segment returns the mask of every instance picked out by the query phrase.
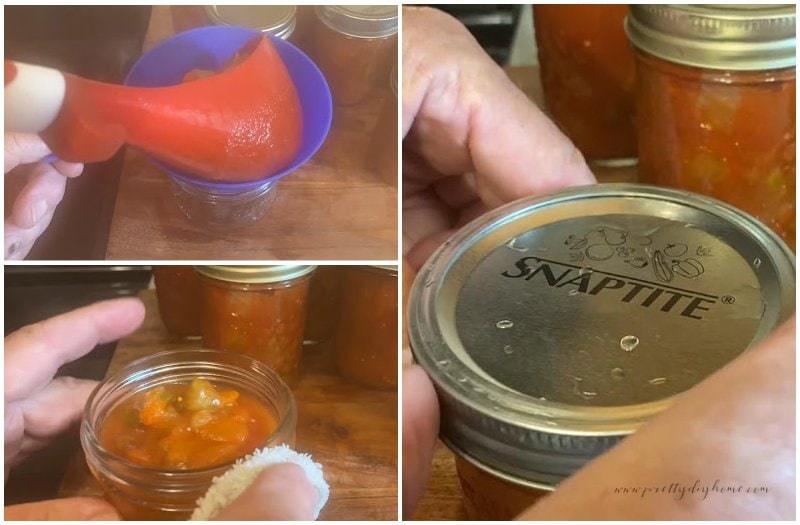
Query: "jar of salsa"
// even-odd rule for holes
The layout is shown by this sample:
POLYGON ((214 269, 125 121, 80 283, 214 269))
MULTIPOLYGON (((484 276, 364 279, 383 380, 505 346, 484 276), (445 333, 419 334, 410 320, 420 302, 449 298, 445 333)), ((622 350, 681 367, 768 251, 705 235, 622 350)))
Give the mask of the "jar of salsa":
POLYGON ((202 332, 204 347, 243 353, 250 356, 273 368, 281 377, 288 378, 295 376, 300 359, 306 318, 307 299, 310 277, 315 267, 304 265, 278 265, 274 266, 198 266, 203 297, 202 332))
POLYGON ((793 247, 795 240, 795 96, 796 90, 795 7, 774 5, 638 5, 632 7, 627 23, 628 36, 636 49, 637 69, 636 101, 641 181, 684 189, 716 197, 756 216, 768 225, 793 247))
POLYGON ((344 377, 365 385, 378 388, 393 388, 397 386, 398 363, 398 287, 396 266, 348 266, 343 277, 341 313, 335 341, 336 362, 339 371, 344 377))
POLYGON ((296 26, 297 6, 291 5, 212 5, 204 7, 210 21, 215 24, 236 26, 252 28, 285 40, 292 40, 292 35, 296 26))
POLYGON ((382 5, 376 6, 357 5, 353 6, 316 6, 317 22, 309 52, 324 74, 330 86, 334 102, 339 105, 354 105, 366 99, 380 87, 397 58, 398 11, 396 5, 382 5))
POLYGON ((157 265, 152 268, 155 284, 160 316, 168 332, 176 337, 191 337, 200 336, 201 297, 200 290, 200 282, 196 272, 192 266, 166 265, 157 265))
POLYGON ((314 345, 328 342, 334 334, 340 309, 341 299, 341 286, 343 267, 336 265, 320 265, 314 272, 310 282, 308 299, 307 318, 304 339, 304 345, 314 345))
POLYGON ((276 373, 262 363, 240 354, 207 350, 184 350, 157 353, 129 364, 99 384, 88 400, 81 428, 81 442, 90 471, 123 518, 130 520, 188 519, 196 505, 196 500, 206 492, 214 477, 225 473, 236 460, 264 447, 282 444, 293 446, 296 426, 296 407, 291 391, 276 373))
POLYGON ((371 161, 373 168, 383 181, 396 186, 398 182, 398 99, 397 95, 398 85, 397 68, 393 67, 387 83, 386 96, 376 124, 372 139, 373 143, 370 149, 371 161))
POLYGON ((535 31, 543 92, 547 112, 589 161, 619 162, 626 160, 629 164, 636 155, 636 140, 634 124, 634 58, 625 34, 623 23, 628 10, 628 5, 533 5, 535 31))

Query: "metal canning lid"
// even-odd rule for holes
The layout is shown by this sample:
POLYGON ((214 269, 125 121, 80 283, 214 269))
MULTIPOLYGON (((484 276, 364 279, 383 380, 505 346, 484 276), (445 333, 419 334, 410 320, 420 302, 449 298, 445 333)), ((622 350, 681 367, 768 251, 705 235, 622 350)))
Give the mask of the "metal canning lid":
POLYGON ((293 33, 296 25, 296 5, 211 5, 205 7, 206 12, 210 19, 218 24, 247 27, 259 30, 285 40, 293 33))
POLYGON ((335 31, 351 37, 362 38, 384 38, 396 34, 398 30, 398 10, 396 5, 354 5, 348 6, 340 5, 338 6, 315 6, 315 10, 318 17, 324 24, 335 31))
POLYGON ((531 487, 553 486, 670 405, 674 398, 725 365, 768 334, 794 311, 795 257, 777 235, 755 219, 720 201, 680 191, 642 185, 606 184, 573 189, 536 200, 521 200, 494 211, 465 226, 437 251, 419 273, 412 288, 408 312, 409 337, 415 359, 429 373, 437 389, 442 410, 441 437, 460 454, 507 479, 531 487))
POLYGON ((311 273, 317 267, 309 265, 282 265, 260 266, 233 265, 229 266, 196 266, 195 269, 201 274, 219 280, 231 282, 253 284, 263 284, 297 279, 311 273))
POLYGON ((625 24, 626 31, 631 42, 634 46, 650 54, 672 62, 696 67, 725 70, 765 70, 789 68, 796 66, 796 5, 755 4, 685 5, 665 5, 641 4, 631 6, 625 24))

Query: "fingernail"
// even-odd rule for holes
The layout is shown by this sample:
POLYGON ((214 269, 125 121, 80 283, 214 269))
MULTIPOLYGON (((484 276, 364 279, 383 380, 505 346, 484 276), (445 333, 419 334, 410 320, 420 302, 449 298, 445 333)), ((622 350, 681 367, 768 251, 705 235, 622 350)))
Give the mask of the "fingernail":
POLYGON ((49 208, 48 203, 44 200, 40 200, 33 203, 30 208, 31 222, 30 227, 35 226, 46 214, 49 208))

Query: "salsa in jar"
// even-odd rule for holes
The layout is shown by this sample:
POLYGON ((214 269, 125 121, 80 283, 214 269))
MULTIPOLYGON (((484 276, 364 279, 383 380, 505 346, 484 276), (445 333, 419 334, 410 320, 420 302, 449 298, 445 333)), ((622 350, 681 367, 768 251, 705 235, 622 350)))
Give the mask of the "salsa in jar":
POLYGON ((635 6, 628 24, 630 37, 637 50, 637 94, 640 179, 644 182, 684 189, 721 199, 755 216, 772 228, 794 249, 795 242, 796 132, 796 88, 794 43, 785 53, 780 50, 781 39, 794 38, 794 7, 739 8, 735 6, 672 6, 653 9, 647 6, 635 6), (693 47, 702 35, 692 33, 699 20, 716 29, 719 40, 710 39, 717 52, 706 56, 693 47), (679 32, 691 35, 677 44, 668 38, 679 32), (784 17, 783 27, 774 23, 776 15, 784 17), (728 34, 737 34, 739 39, 731 43, 728 34))
POLYGON ((302 265, 277 265, 273 266, 199 266, 203 293, 203 345, 209 348, 239 352, 250 356, 268 365, 284 378, 290 378, 296 374, 300 359, 306 318, 307 300, 310 279, 315 267, 302 265))
POLYGON ((543 93, 548 113, 586 158, 593 161, 606 161, 635 158, 637 149, 634 122, 634 97, 635 67, 634 58, 624 31, 624 20, 628 10, 628 5, 533 5, 535 31, 543 93))
POLYGON ((308 298, 307 319, 304 338, 304 345, 314 345, 328 342, 332 337, 335 331, 341 302, 341 286, 343 267, 336 265, 321 265, 315 270, 310 282, 308 298))
POLYGON ((335 343, 336 361, 338 369, 343 376, 364 385, 377 388, 392 388, 397 385, 398 363, 397 339, 398 329, 398 287, 396 266, 351 266, 346 268, 343 279, 341 312, 335 343))
POLYGON ((155 284, 160 316, 168 332, 176 337, 192 337, 200 335, 201 298, 199 277, 192 266, 164 265, 157 265, 152 268, 155 284))
POLYGON ((314 29, 309 53, 323 72, 330 86, 335 104, 346 106, 360 103, 376 91, 397 61, 397 45, 398 15, 396 6, 391 5, 357 6, 316 6, 317 23, 314 29))

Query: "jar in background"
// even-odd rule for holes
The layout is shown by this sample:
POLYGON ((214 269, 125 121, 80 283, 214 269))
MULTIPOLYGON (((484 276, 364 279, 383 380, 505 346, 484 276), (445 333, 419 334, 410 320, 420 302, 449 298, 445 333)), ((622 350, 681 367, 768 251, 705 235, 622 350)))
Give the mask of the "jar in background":
POLYGON ((795 155, 796 97, 795 10, 794 5, 703 5, 638 5, 632 7, 627 23, 628 36, 636 49, 637 69, 637 119, 640 160, 640 179, 644 182, 684 189, 719 198, 761 219, 794 248, 795 238, 795 155))
POLYGON ((309 287, 307 316, 304 340, 304 345, 314 345, 324 343, 331 339, 335 331, 341 304, 341 290, 343 267, 336 265, 321 265, 316 268, 311 279, 309 287))
POLYGON ((81 429, 81 442, 89 469, 104 491, 107 497, 125 520, 186 520, 196 506, 196 500, 206 492, 215 476, 219 476, 231 468, 233 462, 208 468, 181 471, 152 469, 140 466, 111 453, 102 446, 99 437, 105 418, 114 407, 139 392, 160 385, 189 382, 199 376, 218 384, 246 393, 262 402, 264 407, 272 411, 279 424, 276 430, 261 446, 294 445, 296 422, 296 406, 292 393, 278 375, 263 364, 243 355, 209 350, 184 350, 169 352, 161 352, 130 363, 98 385, 87 402, 81 429))
POLYGON ((173 5, 169 6, 174 33, 180 33, 189 30, 209 25, 211 23, 203 5, 173 5))
POLYGON ((634 120, 634 58, 625 34, 623 22, 628 10, 628 5, 533 5, 535 31, 543 92, 547 112, 588 160, 616 164, 633 163, 637 153, 634 120))
POLYGON ((373 168, 383 181, 396 186, 398 182, 398 95, 398 84, 397 69, 395 66, 390 74, 386 96, 373 133, 372 142, 369 152, 373 168))
POLYGON ((344 377, 365 385, 378 388, 392 388, 397 385, 398 363, 397 325, 398 275, 396 266, 349 266, 344 269, 341 310, 335 341, 335 347, 337 368, 344 377))
POLYGON ((274 266, 196 266, 200 275, 203 298, 202 333, 204 347, 237 352, 248 355, 268 365, 284 378, 290 378, 295 375, 300 360, 306 316, 307 296, 311 274, 315 267, 303 265, 278 265, 274 266))
POLYGON ((456 454, 459 474, 472 517, 509 518, 671 406, 674 400, 761 342, 795 314, 795 256, 774 232, 751 216, 723 202, 689 192, 637 184, 596 184, 511 203, 471 221, 442 245, 422 267, 414 283, 408 305, 408 332, 412 353, 436 387, 440 409, 440 438, 456 454))
POLYGON ((160 316, 168 332, 174 336, 183 337, 191 337, 200 336, 201 297, 200 288, 200 282, 196 272, 192 266, 166 265, 154 265, 152 268, 155 284, 160 316))
POLYGON ((252 28, 285 40, 293 41, 292 36, 296 26, 297 7, 293 5, 212 5, 204 7, 210 22, 219 25, 227 25, 252 28))
POLYGON ((181 212, 196 225, 213 230, 226 232, 233 228, 241 228, 257 222, 263 216, 270 204, 274 201, 276 193, 271 191, 278 182, 272 181, 262 182, 255 184, 225 184, 201 182, 173 176, 169 176, 172 183, 172 193, 181 212))
POLYGON ((316 6, 317 23, 313 33, 313 43, 308 51, 326 77, 335 103, 339 105, 354 105, 366 99, 380 87, 397 59, 398 14, 396 5, 386 5, 376 6, 356 5, 352 6, 316 6))

